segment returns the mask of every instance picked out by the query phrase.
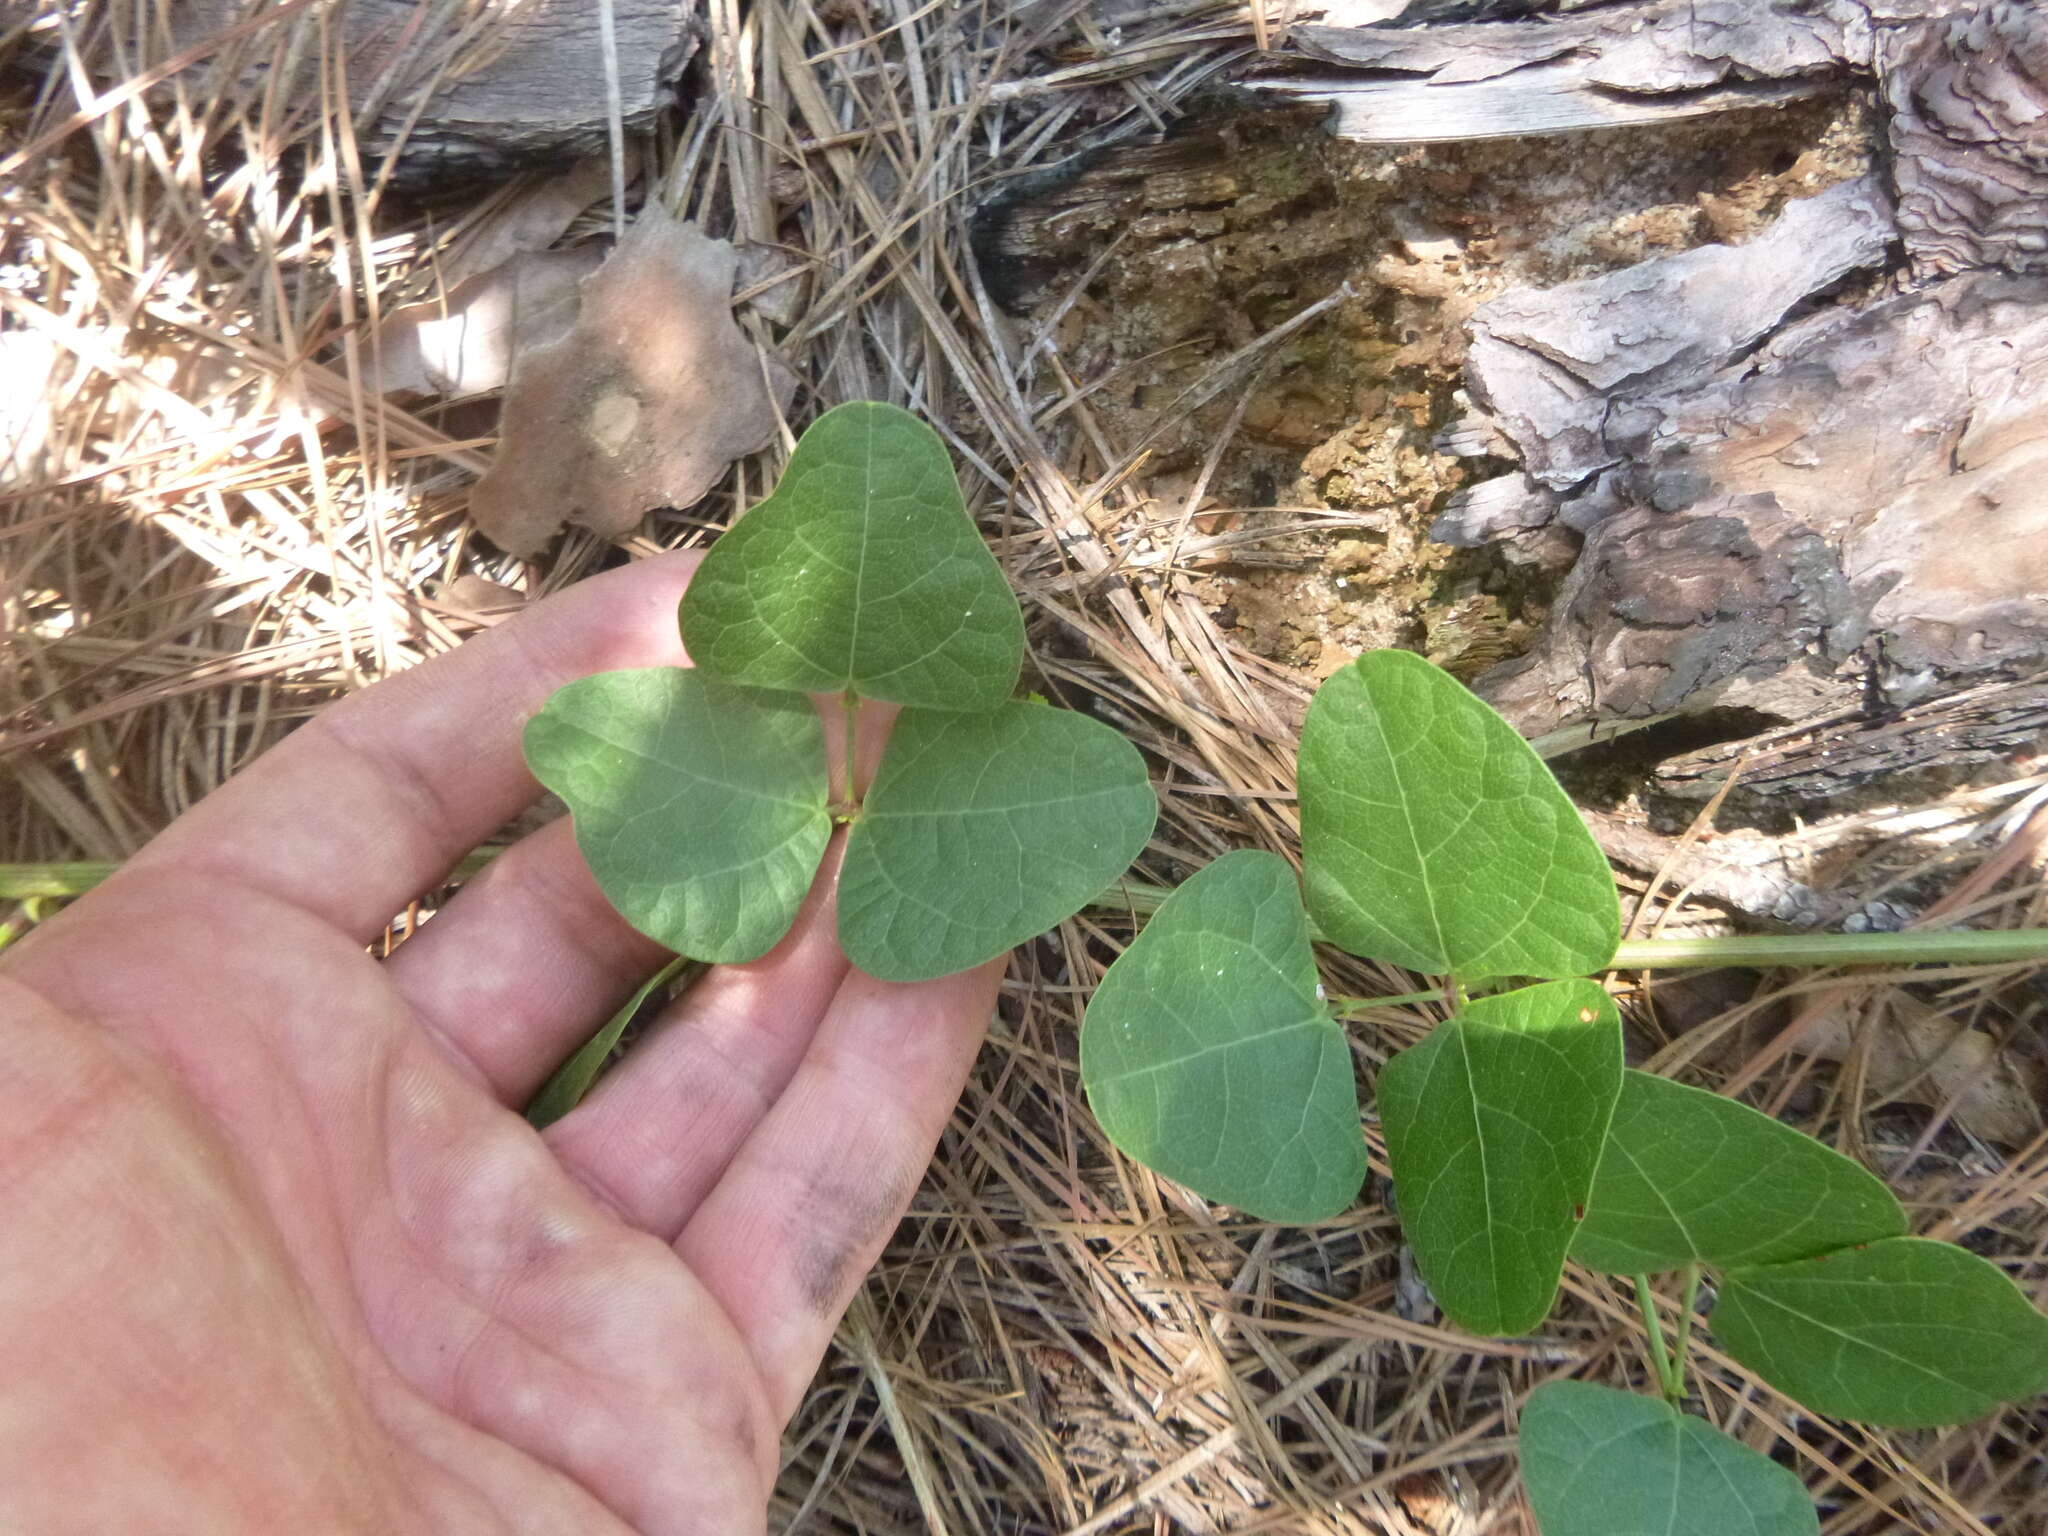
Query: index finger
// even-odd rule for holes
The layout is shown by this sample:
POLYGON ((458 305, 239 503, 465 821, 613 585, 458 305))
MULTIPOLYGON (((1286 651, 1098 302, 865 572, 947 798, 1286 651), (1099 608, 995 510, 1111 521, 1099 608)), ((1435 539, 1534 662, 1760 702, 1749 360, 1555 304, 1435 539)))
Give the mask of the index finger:
POLYGON ((458 648, 325 709, 159 835, 126 866, 224 877, 302 908, 366 944, 409 902, 444 878, 455 862, 535 799, 539 788, 524 764, 519 743, 526 721, 557 687, 595 671, 684 663, 676 612, 680 596, 701 557, 693 552, 653 558, 583 581, 458 648))

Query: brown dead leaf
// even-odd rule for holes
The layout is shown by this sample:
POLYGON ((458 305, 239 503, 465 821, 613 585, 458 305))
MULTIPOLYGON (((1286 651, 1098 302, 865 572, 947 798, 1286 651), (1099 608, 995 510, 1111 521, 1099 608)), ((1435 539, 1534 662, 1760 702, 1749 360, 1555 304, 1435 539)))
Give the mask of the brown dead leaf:
MULTIPOLYGON (((520 178, 495 197, 488 211, 467 226, 436 265, 442 291, 430 299, 393 310, 378 329, 374 366, 366 371, 365 384, 381 392, 436 392, 459 396, 501 389, 507 382, 516 353, 555 339, 571 327, 580 304, 580 283, 603 263, 605 248, 589 243, 557 252, 549 249, 586 209, 606 195, 611 186, 609 161, 591 158, 560 174, 520 178)), ((628 158, 627 176, 637 172, 637 156, 628 158)))
POLYGON ((583 283, 581 311, 571 331, 554 342, 522 352, 514 362, 497 459, 472 491, 471 508, 479 529, 510 554, 534 554, 567 522, 609 537, 625 532, 653 507, 692 505, 710 489, 731 461, 766 444, 777 425, 777 408, 794 382, 778 380, 779 400, 770 396, 755 349, 731 318, 731 297, 737 257, 730 243, 710 239, 653 202, 642 212, 605 264, 583 283))
MULTIPOLYGON (((2026 1145, 2042 1127, 2042 1095, 2048 1084, 2038 1063, 2011 1051, 2002 1051, 1990 1033, 1964 1024, 1903 992, 1893 991, 1868 1043, 1867 1085, 1873 1092, 1936 1108, 1954 1102, 1954 1119, 1985 1140, 2012 1146, 2026 1145)), ((1826 1060, 1847 1060, 1854 1047, 1855 1030, 1839 1009, 1817 1024, 1796 1048, 1826 1060)))
MULTIPOLYGON (((608 158, 584 159, 560 174, 520 178, 495 199, 490 211, 465 228, 437 265, 443 282, 451 287, 498 268, 519 255, 551 248, 586 209, 608 197, 612 180, 608 158)), ((624 173, 629 182, 638 172, 638 155, 629 144, 624 173)))
POLYGON ((581 283, 602 265, 606 255, 601 244, 587 244, 560 251, 526 252, 457 285, 441 298, 395 309, 379 329, 375 365, 366 370, 365 384, 381 392, 429 392, 463 396, 499 389, 508 382, 517 355, 561 338, 573 327, 581 299, 581 283))

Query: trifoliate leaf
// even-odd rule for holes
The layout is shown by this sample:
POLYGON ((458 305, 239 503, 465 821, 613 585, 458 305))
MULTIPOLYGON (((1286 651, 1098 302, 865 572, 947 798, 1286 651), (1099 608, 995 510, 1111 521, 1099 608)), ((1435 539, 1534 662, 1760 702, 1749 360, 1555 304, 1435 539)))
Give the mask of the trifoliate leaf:
POLYGON ((1106 974, 1088 1008, 1081 1040, 1081 1072, 1091 1105, 1109 1138, 1130 1157, 1211 1199, 1270 1220, 1302 1224, 1336 1216, 1356 1199, 1367 1168, 1348 1044, 1320 998, 1307 924, 1293 870, 1275 854, 1242 850, 1217 859, 1178 888, 1106 974))

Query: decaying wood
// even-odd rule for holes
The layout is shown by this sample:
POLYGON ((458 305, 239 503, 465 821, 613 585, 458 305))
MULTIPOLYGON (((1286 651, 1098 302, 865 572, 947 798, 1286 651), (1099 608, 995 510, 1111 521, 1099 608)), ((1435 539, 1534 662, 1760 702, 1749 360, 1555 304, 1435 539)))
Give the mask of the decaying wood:
MULTIPOLYGON (((392 179, 402 185, 529 169, 536 163, 599 152, 607 145, 607 64, 593 5, 585 0, 354 0, 333 9, 332 24, 346 30, 347 88, 365 151, 376 157, 401 149, 392 179)), ((644 130, 672 99, 674 85, 698 45, 693 0, 613 0, 617 72, 623 123, 628 131, 644 130)), ((282 40, 271 31, 258 31, 251 43, 223 52, 220 66, 233 72, 289 69, 282 96, 319 97, 318 39, 282 40)), ((248 19, 256 0, 185 0, 169 10, 182 43, 197 45, 248 19)), ((282 25, 311 26, 316 19, 304 14, 282 25)))
MULTIPOLYGON (((1629 401, 1725 364, 1779 325, 1794 306, 1855 270, 1882 265, 1895 236, 1884 193, 1868 178, 1793 203, 1769 229, 1743 246, 1706 246, 1638 264, 1609 275, 1540 290, 1515 290, 1479 308, 1471 322, 1466 378, 1473 398, 1520 456, 1528 476, 1554 490, 1568 491, 1616 463, 1621 453, 1604 440, 1608 419, 1629 401)), ((1435 534, 1451 543, 1473 543, 1453 504, 1435 534)))
POLYGON ((1701 749, 1665 760, 1653 773, 1653 783, 1661 793, 1703 799, 1719 790, 1740 764, 1740 792, 1810 804, 1823 804, 1874 786, 1894 786, 1927 769, 1951 771, 2025 755, 2048 755, 2048 675, 1971 688, 1895 712, 1847 712, 1740 742, 1701 749))
POLYGON ((1899 190, 1899 221, 1916 269, 1924 274, 1948 273, 1974 266, 2002 266, 2015 271, 2048 271, 2048 15, 2037 0, 1999 0, 1885 34, 1879 62, 1899 190))
MULTIPOLYGON (((1497 137, 1661 120, 1781 102, 1824 89, 1851 70, 1870 68, 1873 45, 1870 11, 1853 0, 1655 0, 1646 4, 1602 7, 1565 16, 1401 26, 1299 26, 1288 40, 1309 61, 1376 72, 1368 79, 1290 74, 1250 82, 1257 90, 1330 105, 1332 132, 1361 142, 1396 143, 1497 137)), ((1427 20, 1411 7, 1403 17, 1427 20)))
POLYGON ((1116 235, 1150 241, 1206 237, 1222 225, 1221 207, 1240 202, 1256 189, 1287 179, 1284 173, 1293 151, 1288 144, 1244 138, 1214 124, 1182 131, 1161 142, 1120 144, 1086 152, 1051 172, 1014 180, 976 211, 972 227, 973 250, 994 298, 1015 310, 1054 273, 1066 271, 1116 235))
POLYGON ((1501 296, 1475 315, 1466 375, 1477 412, 1451 435, 1462 451, 1518 458, 1520 470, 1465 490, 1447 506, 1435 532, 1450 543, 1535 542, 1551 523, 1585 536, 1535 650, 1479 680, 1481 689, 1532 734, 1583 721, 1743 704, 1794 720, 1859 708, 1870 695, 1895 708, 1986 677, 2027 675, 2048 660, 2048 365, 2048 163, 2048 29, 2034 0, 1653 0, 1556 16, 1430 24, 1409 10, 1398 25, 1298 28, 1290 40, 1302 57, 1374 75, 1320 86, 1340 108, 1334 131, 1375 138, 1478 137, 1555 125, 1559 92, 1670 104, 1716 89, 1876 75, 1890 115, 1893 188, 1858 183, 1791 205, 1775 227, 1743 245, 1700 248, 1593 280, 1501 296), (1848 274, 1887 266, 1897 231, 1924 288, 1798 315, 1848 274), (1464 123, 1423 103, 1478 84, 1495 90, 1464 123), (1445 130, 1416 133, 1413 112, 1445 130))
POLYGON ((1797 720, 1857 702, 1870 682, 1896 703, 1929 696, 1951 678, 2034 667, 2048 658, 2048 617, 2038 597, 2048 586, 2048 280, 1982 272, 1856 310, 1828 310, 1781 330, 1757 355, 1692 387, 1626 401, 1608 413, 1599 438, 1612 463, 1562 499, 1560 517, 1585 531, 1586 543, 1534 652, 1483 677, 1480 687, 1531 732, 1591 716, 1663 714, 1713 703, 1750 706, 1797 720))

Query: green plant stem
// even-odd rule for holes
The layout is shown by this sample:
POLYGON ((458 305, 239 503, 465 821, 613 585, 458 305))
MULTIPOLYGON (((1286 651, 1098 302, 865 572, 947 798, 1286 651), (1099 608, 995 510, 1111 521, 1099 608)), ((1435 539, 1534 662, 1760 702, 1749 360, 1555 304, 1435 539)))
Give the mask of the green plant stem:
MULTIPOLYGON (((1619 971, 1732 967, 1817 967, 1920 964, 1977 965, 2048 962, 2048 928, 1912 931, 1889 933, 1760 935, 1623 941, 1611 966, 1619 971)), ((120 866, 112 860, 0 864, 0 900, 77 897, 105 880, 120 866)), ((1090 904, 1097 910, 1150 916, 1172 892, 1152 885, 1119 882, 1090 904)), ((487 845, 464 857, 448 877, 452 883, 473 876, 503 849, 487 845)))
POLYGON ((1327 1001, 1338 1018, 1349 1018, 1369 1010, 1425 1003, 1444 1003, 1449 1000, 1447 992, 1442 987, 1418 992, 1382 997, 1330 996, 1327 1001))
POLYGON ((1623 941, 1617 952, 1613 969, 1661 969, 1731 966, 1768 967, 1820 967, 1917 963, 1964 964, 1998 964, 2048 960, 2048 929, 2025 928, 2008 930, 1905 931, 1888 933, 1753 935, 1683 939, 1623 941))
POLYGON ((1673 1348, 1674 1382, 1678 1395, 1673 1401, 1675 1406, 1681 1403, 1685 1394, 1686 1374, 1690 1334, 1694 1317, 1701 1278, 1701 1267, 1695 1263, 1687 1266, 1683 1273, 1682 1299, 1673 1348))
MULTIPOLYGON (((1615 970, 1790 966, 1892 965, 1922 963, 1949 964, 1993 964, 2048 961, 2048 927, 2005 930, 1914 930, 1891 933, 1752 935, 1687 939, 1633 940, 1621 942, 1611 967, 1615 970)), ((1092 903, 1098 909, 1150 916, 1172 892, 1160 887, 1122 881, 1092 903)), ((1327 940, 1311 923, 1311 938, 1320 943, 1327 940)))
POLYGON ((1684 1399, 1682 1366, 1675 1361, 1667 1349, 1663 1328, 1648 1276, 1639 1274, 1633 1277, 1637 1301, 1644 1320, 1661 1394, 1676 1407, 1684 1399))
POLYGON ((678 954, 647 980, 605 1024, 557 1070, 527 1104, 526 1117, 537 1128, 545 1128, 576 1107, 597 1080, 630 1024, 651 995, 677 979, 688 968, 705 968, 678 954))
POLYGON ((840 759, 831 777, 831 813, 843 819, 858 810, 858 801, 854 801, 854 761, 860 745, 860 695, 849 687, 840 697, 840 759))

